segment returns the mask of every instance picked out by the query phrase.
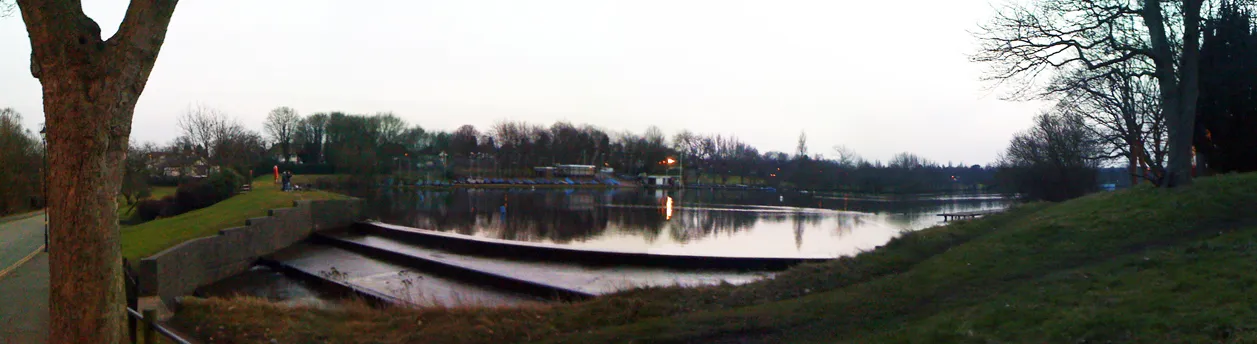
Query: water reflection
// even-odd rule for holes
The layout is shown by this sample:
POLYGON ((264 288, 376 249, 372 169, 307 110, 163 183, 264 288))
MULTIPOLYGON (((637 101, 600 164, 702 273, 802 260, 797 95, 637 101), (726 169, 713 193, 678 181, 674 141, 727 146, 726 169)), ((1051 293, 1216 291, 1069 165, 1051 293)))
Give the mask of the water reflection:
POLYGON ((505 190, 458 189, 454 190, 384 190, 370 197, 375 218, 387 223, 499 239, 553 243, 584 247, 680 254, 749 256, 828 257, 850 254, 882 244, 904 230, 916 230, 940 223, 937 213, 993 209, 1006 207, 1009 202, 995 195, 977 194, 922 195, 896 197, 875 195, 809 194, 721 190, 505 190))

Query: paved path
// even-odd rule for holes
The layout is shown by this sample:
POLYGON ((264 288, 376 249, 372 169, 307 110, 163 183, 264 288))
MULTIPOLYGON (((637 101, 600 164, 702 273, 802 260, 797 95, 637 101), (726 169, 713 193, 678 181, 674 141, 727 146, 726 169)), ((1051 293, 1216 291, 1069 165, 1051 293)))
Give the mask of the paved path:
POLYGON ((26 218, 5 222, 0 222, 0 272, 12 266, 19 261, 44 244, 44 216, 40 214, 26 218))
POLYGON ((0 279, 0 344, 35 343, 45 343, 47 339, 49 289, 48 284, 48 261, 47 254, 41 252, 34 258, 0 279))
POLYGON ((49 293, 48 282, 49 274, 47 254, 39 250, 44 243, 44 218, 42 214, 28 218, 0 223, 0 272, 4 273, 0 278, 0 344, 19 343, 46 343, 48 317, 48 303, 49 293), (28 257, 32 258, 19 265, 16 264, 28 257), (40 252, 32 257, 31 252, 40 252))

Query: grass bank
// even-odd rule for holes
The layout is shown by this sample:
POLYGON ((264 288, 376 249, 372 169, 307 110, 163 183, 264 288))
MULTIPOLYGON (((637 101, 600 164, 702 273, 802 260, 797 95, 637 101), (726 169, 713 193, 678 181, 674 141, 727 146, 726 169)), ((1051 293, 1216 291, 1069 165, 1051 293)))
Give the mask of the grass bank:
POLYGON ((146 257, 183 242, 195 238, 213 235, 220 230, 243 225, 245 220, 249 218, 265 216, 269 209, 290 207, 295 200, 309 200, 332 199, 344 197, 338 194, 315 190, 287 192, 280 191, 279 186, 274 184, 270 175, 254 179, 252 191, 237 195, 210 206, 168 218, 159 219, 132 226, 122 228, 122 240, 121 244, 124 257, 130 260, 135 260, 146 257))
POLYGON ((639 289, 577 303, 505 308, 403 308, 373 309, 358 305, 339 310, 283 306, 253 299, 191 299, 174 319, 200 337, 235 343, 260 342, 441 343, 544 342, 548 343, 789 342, 1248 342, 1257 341, 1257 271, 1257 173, 1200 179, 1194 186, 1172 190, 1145 188, 1098 194, 1058 204, 1029 204, 1001 214, 907 234, 873 251, 827 263, 800 266, 767 280, 743 286, 639 289))

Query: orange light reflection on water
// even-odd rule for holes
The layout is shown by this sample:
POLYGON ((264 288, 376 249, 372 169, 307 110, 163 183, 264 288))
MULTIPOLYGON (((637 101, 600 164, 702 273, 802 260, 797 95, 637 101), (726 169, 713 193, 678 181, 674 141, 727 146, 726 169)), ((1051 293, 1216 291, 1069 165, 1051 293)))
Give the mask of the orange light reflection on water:
POLYGON ((667 196, 666 201, 666 220, 670 220, 672 216, 673 210, 673 199, 669 196, 667 196))

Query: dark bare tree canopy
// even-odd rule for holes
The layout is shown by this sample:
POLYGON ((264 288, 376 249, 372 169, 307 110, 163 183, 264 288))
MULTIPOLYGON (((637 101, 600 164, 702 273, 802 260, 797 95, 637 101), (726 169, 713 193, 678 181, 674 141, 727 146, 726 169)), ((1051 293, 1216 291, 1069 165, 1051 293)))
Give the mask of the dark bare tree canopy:
POLYGON ((302 118, 298 123, 294 139, 299 147, 299 151, 298 155, 301 161, 307 163, 319 163, 323 161, 323 150, 328 120, 329 116, 325 113, 316 113, 309 116, 302 118))
POLYGON ((807 137, 806 132, 801 132, 797 140, 796 155, 801 158, 805 158, 808 156, 807 137))
POLYGON ((282 156, 285 161, 292 157, 291 146, 294 136, 300 122, 300 118, 296 110, 289 107, 284 106, 273 109, 268 115, 264 123, 264 129, 267 134, 273 141, 281 146, 282 156))
POLYGON ((23 128, 21 124, 21 114, 10 108, 0 108, 0 185, 4 185, 4 189, 0 194, 0 216, 26 211, 37 205, 42 197, 41 193, 43 170, 43 146, 39 137, 28 128, 23 128))
POLYGON ((1160 110, 1165 122, 1168 152, 1163 186, 1189 185, 1192 171, 1192 152, 1191 147, 1198 87, 1200 25, 1202 0, 1186 0, 1174 2, 1158 0, 1125 1, 1121 0, 1035 0, 1024 4, 1011 4, 1003 9, 977 33, 983 47, 972 59, 992 66, 987 78, 1004 83, 1010 80, 1015 87, 1014 97, 1033 97, 1042 94, 1052 76, 1080 69, 1092 72, 1110 70, 1119 66, 1127 76, 1147 76, 1156 81, 1160 110))
POLYGON ((1029 199, 1053 201, 1061 201, 1081 196, 1097 188, 1097 160, 1093 158, 1101 149, 1081 116, 1058 110, 1036 116, 1034 127, 1014 136, 1006 152, 1002 155, 998 177, 1001 183, 1007 186, 1006 190, 1018 193, 1029 199))
POLYGON ((216 147, 218 142, 224 135, 230 124, 226 114, 214 108, 199 104, 192 106, 177 118, 177 125, 180 129, 183 137, 194 145, 201 158, 208 160, 213 154, 212 149, 216 147))
POLYGON ((1167 132, 1155 81, 1148 77, 1139 76, 1127 67, 1128 63, 1122 63, 1098 70, 1076 69, 1057 78, 1049 91, 1053 93, 1059 111, 1071 113, 1081 117, 1099 141, 1103 150, 1095 158, 1105 160, 1125 158, 1132 184, 1144 179, 1158 186, 1163 182, 1167 152, 1167 132))

